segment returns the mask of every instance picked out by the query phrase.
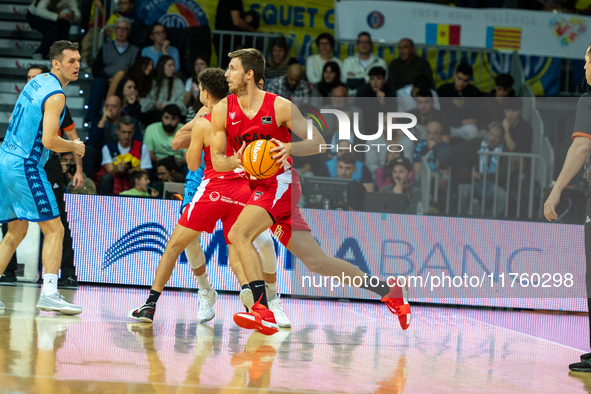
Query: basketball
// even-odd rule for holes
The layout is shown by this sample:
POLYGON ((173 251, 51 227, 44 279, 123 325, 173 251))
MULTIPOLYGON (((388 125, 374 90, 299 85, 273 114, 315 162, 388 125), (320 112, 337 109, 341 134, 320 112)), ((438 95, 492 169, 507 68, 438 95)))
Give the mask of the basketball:
POLYGON ((277 160, 272 158, 274 154, 270 150, 278 145, 270 141, 261 139, 251 142, 244 151, 242 160, 245 171, 251 175, 259 179, 265 179, 271 177, 278 171, 281 166, 277 162, 277 160))

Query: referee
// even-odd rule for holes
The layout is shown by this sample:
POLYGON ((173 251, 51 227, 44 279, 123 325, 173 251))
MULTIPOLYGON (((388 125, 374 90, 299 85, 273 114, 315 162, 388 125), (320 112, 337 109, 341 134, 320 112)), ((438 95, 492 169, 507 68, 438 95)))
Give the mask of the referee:
MULTIPOLYGON (((591 311, 591 258, 591 143, 591 93, 586 93, 579 99, 576 110, 575 123, 571 146, 568 151, 566 159, 560 174, 544 206, 544 215, 550 221, 557 219, 556 207, 560 200, 562 190, 563 190, 584 165, 584 178, 590 183, 590 188, 586 195, 587 199, 586 210, 585 237, 586 263, 586 280, 588 303, 588 309, 591 311)), ((584 372, 591 372, 591 353, 581 354, 581 362, 570 364, 569 369, 573 371, 584 372)), ((591 85, 591 43, 585 56, 585 75, 587 83, 591 85)), ((589 318, 591 327, 591 312, 589 318)), ((590 333, 590 344, 591 342, 591 331, 590 333)))

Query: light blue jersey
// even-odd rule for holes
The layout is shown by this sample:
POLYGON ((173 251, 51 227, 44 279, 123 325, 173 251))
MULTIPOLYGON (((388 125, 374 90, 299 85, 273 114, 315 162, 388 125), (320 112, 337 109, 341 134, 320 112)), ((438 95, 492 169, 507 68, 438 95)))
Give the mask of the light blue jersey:
POLYGON ((184 194, 180 212, 182 213, 186 205, 188 205, 191 201, 203 179, 204 175, 205 164, 204 159, 204 153, 203 151, 201 164, 197 171, 188 171, 186 175, 185 180, 184 194))
MULTIPOLYGON (((48 181, 43 167, 48 160, 49 152, 42 144, 44 108, 45 103, 48 98, 56 94, 64 94, 62 87, 56 76, 50 73, 45 73, 37 76, 27 83, 16 102, 4 141, 0 147, 0 222, 9 222, 17 219, 38 222, 46 221, 59 217, 57 202, 51 185, 48 181)), ((65 105, 59 123, 63 121, 65 110, 65 105)))
MULTIPOLYGON (((6 132, 6 137, 1 147, 3 151, 7 152, 28 160, 26 164, 44 166, 48 159, 49 151, 43 146, 42 141, 44 106, 47 99, 56 94, 64 94, 61 84, 55 75, 50 73, 45 73, 37 76, 26 84, 18 98, 13 111, 11 121, 6 132)), ((65 114, 65 105, 60 120, 60 126, 65 114)))

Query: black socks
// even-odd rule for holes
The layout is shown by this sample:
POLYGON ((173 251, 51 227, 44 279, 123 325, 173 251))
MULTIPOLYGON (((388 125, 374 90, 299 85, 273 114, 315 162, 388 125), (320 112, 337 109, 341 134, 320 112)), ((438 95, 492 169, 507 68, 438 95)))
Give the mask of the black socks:
POLYGON ((263 305, 268 308, 268 306, 266 294, 266 289, 265 282, 262 280, 258 281, 254 281, 249 283, 249 285, 253 294, 253 296, 255 303, 260 300, 260 304, 263 305))
POLYGON ((146 304, 150 304, 151 303, 156 304, 161 294, 162 293, 152 290, 150 290, 149 296, 146 302, 146 304))

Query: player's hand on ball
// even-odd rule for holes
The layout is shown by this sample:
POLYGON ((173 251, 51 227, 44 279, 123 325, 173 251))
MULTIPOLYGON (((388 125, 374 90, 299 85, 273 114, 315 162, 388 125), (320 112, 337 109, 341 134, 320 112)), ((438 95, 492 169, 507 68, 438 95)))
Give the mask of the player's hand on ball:
POLYGON ((243 154, 246 147, 246 142, 243 141, 242 145, 239 150, 235 153, 234 157, 236 162, 236 167, 241 169, 244 170, 243 164, 242 161, 243 154))
POLYGON ((277 146, 269 151, 275 154, 271 158, 276 159, 279 164, 283 164, 287 160, 291 154, 291 143, 284 143, 276 139, 269 140, 277 145, 277 146))
POLYGON ((548 221, 556 220, 558 216, 555 209, 558 204, 560 200, 561 193, 553 190, 550 194, 544 205, 544 215, 548 221))

